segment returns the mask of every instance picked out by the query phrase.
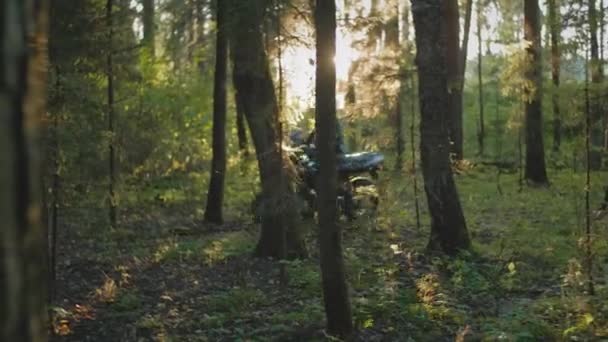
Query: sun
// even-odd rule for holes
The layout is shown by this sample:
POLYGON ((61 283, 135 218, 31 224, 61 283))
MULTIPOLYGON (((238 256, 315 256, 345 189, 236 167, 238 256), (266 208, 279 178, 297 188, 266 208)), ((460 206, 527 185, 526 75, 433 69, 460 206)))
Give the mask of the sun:
MULTIPOLYGON (((282 65, 284 74, 285 82, 286 103, 288 108, 295 112, 304 111, 315 106, 314 105, 315 65, 316 51, 312 48, 303 44, 293 44, 286 47, 282 57, 282 65)), ((348 81, 349 73, 352 64, 360 57, 360 53, 353 48, 352 44, 355 37, 345 30, 339 29, 336 32, 336 52, 334 58, 337 84, 348 81)), ((338 91, 336 95, 336 101, 338 108, 343 108, 344 93, 338 91)), ((305 32, 305 34, 312 34, 312 32, 305 32)))

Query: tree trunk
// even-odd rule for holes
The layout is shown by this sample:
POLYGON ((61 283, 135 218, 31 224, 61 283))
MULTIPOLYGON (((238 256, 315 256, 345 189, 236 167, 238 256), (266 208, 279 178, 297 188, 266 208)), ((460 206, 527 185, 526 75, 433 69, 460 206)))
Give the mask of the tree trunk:
POLYGON ((319 203, 318 209, 320 256, 323 290, 328 332, 343 339, 352 334, 353 324, 342 254, 342 232, 338 223, 337 202, 337 191, 338 183, 336 145, 336 74, 333 59, 336 47, 336 11, 335 0, 317 0, 315 11, 316 43, 317 57, 316 80, 316 143, 318 147, 320 168, 318 177, 319 203))
POLYGON ((592 146, 591 157, 592 162, 591 167, 594 170, 601 168, 602 158, 598 148, 604 144, 602 125, 602 106, 599 94, 599 86, 603 80, 603 72, 602 64, 599 58, 598 29, 598 16, 596 6, 596 0, 588 0, 588 17, 589 23, 590 55, 591 81, 594 86, 591 89, 591 142, 592 146))
POLYGON ((481 18, 482 12, 482 8, 480 3, 478 3, 477 12, 477 33, 478 51, 477 55, 478 59, 478 66, 477 70, 478 74, 478 83, 479 119, 478 141, 479 153, 480 156, 483 156, 484 152, 485 129, 484 114, 483 80, 482 77, 483 66, 482 61, 482 31, 481 33, 482 26, 482 22, 481 18))
POLYGON ((243 105, 239 99, 239 97, 235 90, 236 119, 238 144, 239 151, 245 155, 247 155, 247 147, 248 143, 247 138, 245 122, 245 118, 243 109, 243 105))
POLYGON ((461 82, 460 87, 460 91, 462 91, 464 86, 466 68, 468 48, 468 44, 470 32, 472 9, 473 0, 467 0, 465 9, 465 13, 464 28, 463 37, 460 54, 460 80, 461 82))
MULTIPOLYGON (((466 66, 472 9, 472 0, 468 0, 466 4, 465 13, 464 28, 462 44, 459 51, 458 74, 458 83, 452 87, 450 97, 452 102, 450 106, 451 111, 450 118, 451 121, 450 128, 450 137, 453 143, 451 152, 456 160, 461 160, 464 158, 463 147, 463 94, 465 78, 466 66)), ((450 25, 455 25, 452 21, 450 25)))
POLYGON ((385 37, 384 35, 385 47, 386 47, 396 52, 399 47, 399 2, 396 0, 387 0, 385 6, 387 12, 388 10, 388 20, 384 23, 384 27, 385 37))
POLYGON ((152 56, 154 56, 155 52, 155 5, 154 0, 142 0, 143 2, 143 39, 144 45, 150 49, 152 56))
POLYGON ((238 99, 241 103, 250 129, 251 136, 257 155, 263 199, 261 234, 256 249, 256 256, 281 258, 282 234, 283 229, 287 229, 287 247, 289 256, 306 256, 304 241, 295 228, 297 213, 295 209, 295 194, 290 182, 286 182, 283 188, 276 186, 276 179, 289 179, 278 145, 279 131, 276 118, 278 114, 277 100, 260 29, 264 16, 264 0, 255 0, 244 2, 237 0, 231 0, 230 22, 235 24, 230 28, 231 35, 230 40, 234 69, 234 78, 238 99))
POLYGON ((599 57, 599 47, 597 34, 598 30, 598 17, 595 0, 588 0, 588 12, 590 35, 591 71, 591 81, 594 83, 601 83, 603 78, 602 67, 599 57))
POLYGON ((556 5, 556 0, 548 0, 548 12, 550 29, 551 43, 551 70, 553 86, 552 98, 553 118, 553 149, 555 152, 559 152, 561 141, 561 118, 559 102, 560 70, 560 55, 559 44, 561 27, 556 5))
POLYGON ((368 40, 367 47, 370 54, 378 52, 382 45, 382 30, 383 32, 382 24, 382 20, 381 13, 379 10, 379 5, 378 0, 371 0, 370 7, 370 26, 368 30, 368 40))
POLYGON ((401 170, 403 166, 403 155, 405 151, 404 126, 402 103, 405 97, 405 81, 403 78, 400 82, 400 85, 395 112, 396 118, 396 128, 395 132, 396 148, 396 157, 395 170, 401 170))
POLYGON ((112 227, 116 227, 117 221, 117 204, 115 190, 116 167, 115 166, 115 140, 114 122, 115 118, 114 107, 114 85, 113 62, 113 42, 114 38, 113 7, 114 5, 113 0, 107 0, 106 7, 106 23, 108 31, 108 37, 107 48, 108 50, 106 64, 107 90, 107 106, 108 132, 110 136, 108 151, 109 182, 108 187, 109 209, 109 219, 112 227))
POLYGON ((238 92, 236 76, 234 64, 234 60, 235 59, 231 58, 233 62, 232 65, 232 83, 234 91, 235 99, 234 97, 235 102, 237 135, 239 151, 244 155, 247 155, 248 151, 247 149, 248 143, 246 128, 245 119, 244 107, 242 101, 242 96, 239 96, 238 92))
POLYGON ((3 43, 0 47, 0 100, 3 104, 0 108, 0 165, 6 166, 0 169, 0 255, 0 294, 1 298, 0 313, 0 341, 47 341, 46 302, 45 243, 45 230, 41 223, 40 150, 39 129, 41 120, 45 113, 47 58, 46 53, 47 3, 43 1, 5 0, 0 4, 0 38, 3 43))
POLYGON ((538 4, 538 0, 525 0, 524 5, 524 38, 529 44, 526 50, 531 62, 525 73, 529 83, 533 85, 534 89, 528 89, 527 94, 525 124, 526 136, 526 150, 525 179, 529 182, 539 185, 548 185, 548 181, 545 164, 542 123, 542 71, 541 48, 541 39, 540 10, 538 4))
POLYGON ((445 63, 447 67, 448 107, 447 123, 448 125, 448 135, 450 139, 451 151, 454 159, 459 160, 463 158, 462 102, 462 90, 459 89, 460 85, 460 54, 459 27, 460 29, 459 19, 458 0, 444 0, 442 8, 442 20, 446 23, 442 26, 444 33, 446 46, 445 63))
POLYGON ((228 43, 225 29, 226 11, 226 0, 217 0, 216 39, 216 55, 214 85, 213 120, 212 162, 210 180, 207 196, 207 202, 204 216, 205 221, 219 224, 223 223, 223 213, 224 181, 226 169, 226 139, 225 135, 226 119, 226 88, 228 43))
POLYGON ((416 60, 419 72, 419 96, 421 115, 421 122, 420 126, 421 140, 420 144, 422 168, 426 195, 431 218, 431 234, 428 247, 433 250, 440 249, 449 254, 455 254, 460 250, 470 248, 470 241, 451 168, 449 156, 450 151, 446 125, 449 101, 447 72, 445 62, 446 58, 445 54, 447 41, 442 19, 442 0, 412 0, 412 10, 416 35, 417 55, 416 60))

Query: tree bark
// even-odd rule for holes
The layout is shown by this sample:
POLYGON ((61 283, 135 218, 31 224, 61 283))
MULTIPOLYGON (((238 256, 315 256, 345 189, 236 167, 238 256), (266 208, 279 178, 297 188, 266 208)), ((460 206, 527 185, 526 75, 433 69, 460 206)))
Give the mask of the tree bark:
POLYGON ((528 89, 527 94, 525 123, 526 137, 526 150, 525 177, 526 181, 538 185, 548 185, 548 181, 545 164, 542 122, 542 71, 541 48, 541 39, 540 10, 538 4, 538 0, 524 0, 524 38, 529 44, 526 50, 532 64, 526 70, 525 75, 529 83, 533 85, 534 89, 528 89))
POLYGON ((450 150, 447 127, 447 115, 449 106, 448 81, 445 61, 446 57, 447 44, 445 30, 442 19, 442 0, 412 0, 412 10, 416 35, 417 55, 416 59, 419 75, 419 96, 421 116, 420 130, 421 136, 420 148, 424 185, 431 218, 431 234, 428 246, 431 250, 439 249, 448 254, 455 254, 460 250, 470 248, 470 241, 464 217, 460 203, 451 168, 449 154, 450 150))
POLYGON ((231 37, 229 38, 234 66, 234 78, 238 99, 241 103, 249 126, 251 136, 257 155, 263 199, 262 221, 260 238, 257 245, 255 255, 281 258, 282 234, 283 229, 287 229, 287 256, 306 256, 304 241, 295 228, 297 213, 295 209, 295 194, 290 182, 285 182, 285 187, 276 187, 276 179, 289 179, 278 145, 279 137, 279 130, 277 126, 278 105, 267 57, 260 28, 263 22, 266 0, 255 0, 244 2, 237 0, 231 0, 229 16, 234 24, 230 28, 231 37))
POLYGON ((556 153, 559 151, 561 143, 561 117, 559 101, 560 73, 560 58, 561 60, 559 45, 561 27, 556 5, 556 0, 548 0, 548 12, 550 29, 551 43, 551 71, 553 86, 552 98, 553 118, 553 149, 556 153))
POLYGON ((40 142, 39 131, 41 119, 45 115, 47 52, 46 44, 47 20, 47 3, 43 1, 6 0, 0 3, 0 38, 3 43, 0 47, 0 120, 0 165, 6 166, 0 169, 0 271, 0 294, 1 298, 0 313, 0 341, 46 341, 47 335, 46 310, 45 306, 47 278, 45 273, 46 235, 41 221, 40 164, 40 142))
POLYGON ((461 84, 460 77, 460 45, 459 36, 460 26, 459 19, 458 0, 446 0, 442 2, 443 12, 443 19, 445 23, 442 27, 446 45, 445 63, 447 67, 448 107, 448 114, 447 118, 448 130, 448 135, 450 139, 451 148, 451 152, 455 160, 461 160, 463 157, 463 139, 462 116, 462 90, 459 89, 461 84))
POLYGON ((317 56, 316 79, 316 144, 318 148, 320 167, 318 181, 319 196, 318 200, 320 257, 324 299, 328 333, 345 339, 352 334, 353 324, 343 259, 342 252, 342 235, 341 228, 338 223, 337 202, 337 191, 338 183, 336 145, 336 73, 333 61, 336 47, 336 11, 335 0, 317 0, 315 9, 316 45, 317 56))
POLYGON ((204 216, 205 221, 218 224, 223 223, 224 180, 226 169, 226 139, 225 135, 226 125, 226 90, 228 42, 225 29, 226 11, 226 0, 217 0, 216 39, 216 55, 214 85, 213 120, 212 161, 210 180, 207 196, 207 202, 204 216))

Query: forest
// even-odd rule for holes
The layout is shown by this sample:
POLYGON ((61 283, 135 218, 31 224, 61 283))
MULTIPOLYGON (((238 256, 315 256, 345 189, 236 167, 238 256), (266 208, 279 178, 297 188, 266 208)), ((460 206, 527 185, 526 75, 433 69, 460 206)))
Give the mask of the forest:
POLYGON ((608 86, 605 57, 608 2, 597 0, 0 0, 0 342, 134 341, 608 341, 608 86))

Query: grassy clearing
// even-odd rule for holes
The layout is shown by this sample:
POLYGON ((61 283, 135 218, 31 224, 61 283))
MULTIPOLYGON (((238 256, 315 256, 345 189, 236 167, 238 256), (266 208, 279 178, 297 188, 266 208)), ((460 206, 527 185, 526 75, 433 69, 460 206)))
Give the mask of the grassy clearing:
MULTIPOLYGON (((384 173, 379 190, 381 202, 377 215, 363 216, 353 223, 345 223, 345 256, 355 322, 362 340, 427 341, 453 340, 459 336, 475 340, 535 341, 542 340, 593 340, 608 336, 608 293, 604 271, 608 253, 603 220, 594 223, 597 294, 593 299, 584 294, 580 241, 583 221, 583 175, 564 171, 551 171, 552 187, 539 189, 519 188, 517 174, 500 175, 499 184, 493 168, 473 168, 456 177, 469 229, 474 243, 471 251, 453 259, 424 253, 429 225, 423 190, 420 200, 422 226, 416 228, 411 174, 384 173)), ((138 214, 139 223, 102 233, 94 247, 101 248, 104 264, 113 265, 105 276, 113 279, 106 291, 111 304, 89 303, 98 311, 97 320, 80 320, 63 340, 76 340, 108 325, 117 327, 106 336, 115 336, 129 329, 158 341, 205 341, 228 340, 264 341, 275 339, 312 341, 325 339, 321 331, 324 318, 314 223, 306 221, 311 259, 286 262, 288 281, 286 285, 279 284, 279 263, 249 257, 257 239, 255 231, 239 227, 213 231, 188 215, 171 216, 172 209, 152 214, 138 214)), ((601 185, 607 174, 593 174, 592 207, 598 207, 602 200, 601 185)), ((235 219, 246 217, 247 208, 229 208, 235 219)), ((75 240, 90 241, 95 230, 87 228, 75 240)))

